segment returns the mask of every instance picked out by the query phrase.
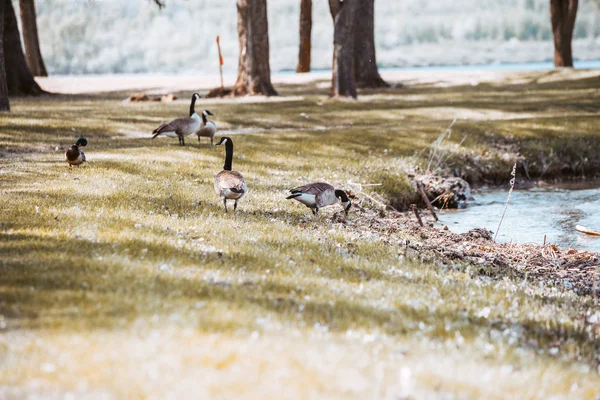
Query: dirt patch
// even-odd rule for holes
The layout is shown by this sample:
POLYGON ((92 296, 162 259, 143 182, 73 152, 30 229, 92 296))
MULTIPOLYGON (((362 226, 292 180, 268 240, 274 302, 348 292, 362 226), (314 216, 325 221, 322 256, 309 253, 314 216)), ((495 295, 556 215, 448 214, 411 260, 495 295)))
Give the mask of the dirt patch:
POLYGON ((232 93, 232 89, 228 88, 223 88, 220 87, 212 89, 203 97, 208 98, 218 98, 230 96, 232 93))
POLYGON ((148 101, 157 102, 172 102, 177 100, 177 96, 171 93, 169 94, 165 94, 157 96, 150 96, 144 93, 135 93, 127 98, 125 101, 130 103, 143 102, 150 102, 148 101))
MULTIPOLYGON (((481 275, 499 279, 510 277, 527 280, 534 280, 550 286, 555 286, 576 292, 581 295, 598 295, 600 291, 600 253, 571 249, 562 249, 554 244, 539 245, 529 244, 495 243, 492 239, 492 232, 484 229, 474 229, 462 234, 453 233, 443 226, 425 219, 425 227, 420 227, 412 213, 384 212, 375 208, 368 199, 354 201, 354 206, 346 223, 349 229, 378 238, 388 245, 398 245, 399 253, 410 259, 429 261, 447 268, 470 269, 481 275)), ((343 222, 344 218, 341 213, 334 216, 334 221, 343 222)))

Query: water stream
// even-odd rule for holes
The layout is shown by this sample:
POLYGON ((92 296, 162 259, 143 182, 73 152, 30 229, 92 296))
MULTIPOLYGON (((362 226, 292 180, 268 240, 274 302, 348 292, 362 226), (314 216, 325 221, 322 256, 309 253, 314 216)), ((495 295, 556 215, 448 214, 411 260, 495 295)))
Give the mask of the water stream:
MULTIPOLYGON (((600 237, 589 236, 575 230, 575 225, 582 225, 600 232, 600 181, 589 184, 567 185, 557 187, 539 188, 524 190, 514 190, 497 238, 498 242, 531 243, 543 244, 545 234, 547 242, 556 244, 563 248, 571 247, 576 249, 600 252, 600 237)), ((476 200, 469 203, 467 208, 460 210, 447 210, 440 212, 440 222, 448 226, 452 232, 462 233, 476 227, 486 228, 496 232, 507 198, 508 190, 484 189, 472 193, 476 200)))

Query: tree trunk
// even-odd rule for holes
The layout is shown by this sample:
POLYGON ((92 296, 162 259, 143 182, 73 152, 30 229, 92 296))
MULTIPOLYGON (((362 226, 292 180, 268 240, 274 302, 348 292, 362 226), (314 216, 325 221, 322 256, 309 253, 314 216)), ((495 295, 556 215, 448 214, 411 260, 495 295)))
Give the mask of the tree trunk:
POLYGON ((355 52, 354 56, 355 68, 355 75, 357 86, 361 88, 370 88, 389 87, 389 84, 382 79, 377 68, 374 35, 374 0, 362 0, 360 5, 359 16, 356 21, 355 28, 355 52))
POLYGON ((0 111, 10 111, 10 104, 9 100, 5 69, 5 63, 3 45, 3 41, 5 5, 5 0, 0 0, 0 111))
POLYGON ((4 19, 3 46, 5 62, 6 78, 9 95, 37 95, 44 92, 35 81, 27 65, 21 44, 16 15, 11 0, 0 0, 5 2, 4 19))
POLYGON ((300 13, 299 36, 300 40, 298 62, 296 72, 303 73, 310 72, 311 54, 311 40, 312 18, 312 0, 301 0, 300 13))
POLYGON ((346 0, 342 2, 335 0, 329 0, 330 10, 333 17, 334 15, 334 43, 332 73, 332 84, 330 96, 335 97, 346 97, 357 98, 354 64, 354 56, 355 32, 354 27, 357 13, 361 0, 346 0))
POLYGON ((550 0, 550 7, 551 21, 554 39, 554 63, 555 67, 573 67, 572 48, 572 41, 573 33, 578 7, 578 0, 550 0))
POLYGON ((268 96, 277 95, 270 78, 269 49, 268 28, 266 0, 238 0, 237 6, 238 10, 238 35, 240 46, 240 53, 238 67, 238 77, 233 90, 233 96, 244 95, 248 94, 253 95, 262 94, 268 96))
POLYGON ((19 0, 21 22, 26 59, 31 72, 35 76, 48 76, 44 62, 41 53, 39 43, 37 24, 35 6, 35 0, 19 0))
POLYGON ((237 5, 237 23, 239 47, 238 74, 236 82, 233 88, 232 95, 235 96, 240 96, 247 95, 249 92, 248 80, 249 82, 248 55, 248 34, 247 30, 248 22, 247 24, 248 16, 248 0, 238 0, 237 5))

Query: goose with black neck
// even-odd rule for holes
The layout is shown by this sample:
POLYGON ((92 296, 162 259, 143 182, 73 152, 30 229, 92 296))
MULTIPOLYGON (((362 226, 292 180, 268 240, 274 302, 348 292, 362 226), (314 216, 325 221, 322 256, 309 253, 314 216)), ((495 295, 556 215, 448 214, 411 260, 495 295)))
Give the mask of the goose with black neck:
POLYGON ((184 137, 194 134, 200 128, 201 122, 201 118, 195 111, 195 106, 196 100, 200 99, 200 95, 197 93, 193 93, 189 111, 189 117, 177 118, 167 123, 163 123, 154 130, 152 138, 153 139, 160 135, 163 135, 169 137, 178 137, 180 146, 185 146, 184 137))
POLYGON ((217 130, 216 125, 213 121, 208 120, 207 115, 214 116, 209 110, 203 110, 201 115, 202 119, 199 130, 196 133, 198 140, 199 145, 201 137, 206 137, 210 138, 211 146, 214 144, 213 141, 217 130))
POLYGON ((317 215, 319 209, 327 206, 336 204, 340 200, 343 207, 345 215, 347 216, 351 206, 351 202, 348 197, 346 192, 342 190, 336 189, 330 184, 322 182, 317 182, 294 188, 290 190, 291 195, 285 199, 293 199, 303 204, 307 207, 311 209, 314 215, 317 215))
POLYGON ((246 194, 247 188, 246 182, 243 176, 240 172, 232 170, 232 164, 234 149, 233 142, 230 137, 222 137, 217 145, 225 145, 226 151, 226 155, 223 170, 216 175, 214 181, 214 188, 216 193, 223 201, 226 214, 227 212, 227 200, 234 200, 234 213, 237 208, 238 201, 246 194))

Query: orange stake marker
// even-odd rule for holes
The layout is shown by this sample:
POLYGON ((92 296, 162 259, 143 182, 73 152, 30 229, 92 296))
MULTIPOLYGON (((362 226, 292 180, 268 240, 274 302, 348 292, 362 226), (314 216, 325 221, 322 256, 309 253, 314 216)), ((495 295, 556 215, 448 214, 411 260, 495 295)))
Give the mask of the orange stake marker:
POLYGON ((216 38, 217 48, 218 46, 219 62, 220 75, 221 83, 221 88, 223 91, 224 87, 223 79, 222 66, 224 65, 224 61, 222 55, 220 45, 220 38, 217 34, 216 38))

